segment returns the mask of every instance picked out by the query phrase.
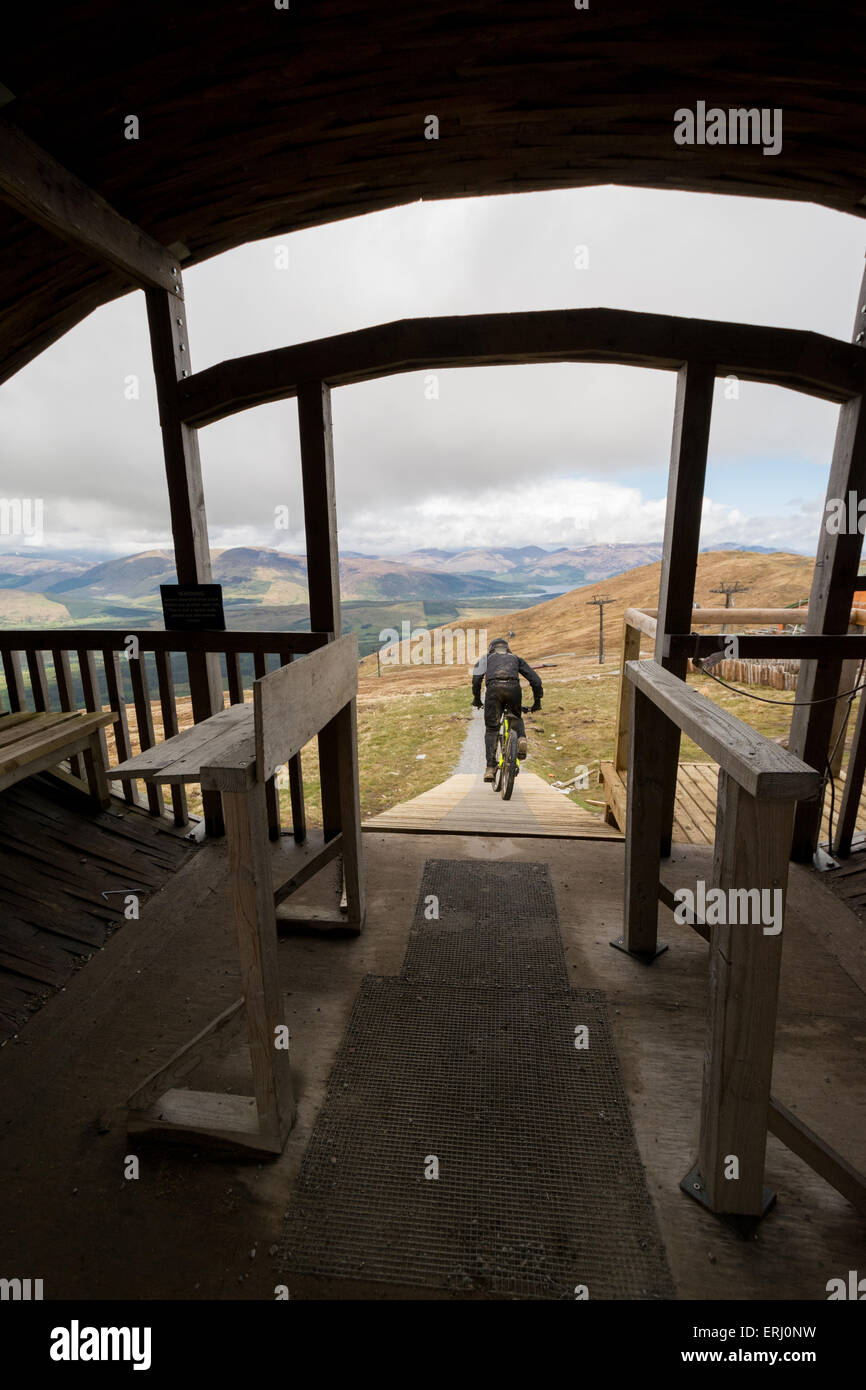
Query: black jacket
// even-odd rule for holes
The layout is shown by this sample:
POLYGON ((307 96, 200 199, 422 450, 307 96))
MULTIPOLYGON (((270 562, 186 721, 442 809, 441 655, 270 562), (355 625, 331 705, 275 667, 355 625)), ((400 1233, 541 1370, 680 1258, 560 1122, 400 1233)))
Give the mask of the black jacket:
POLYGON ((521 658, 509 651, 496 650, 481 657, 473 670, 472 682, 473 696, 476 700, 480 698, 482 683, 485 677, 488 685, 519 683, 519 677, 523 676, 530 684, 535 701, 539 702, 543 696, 542 681, 536 672, 521 658))

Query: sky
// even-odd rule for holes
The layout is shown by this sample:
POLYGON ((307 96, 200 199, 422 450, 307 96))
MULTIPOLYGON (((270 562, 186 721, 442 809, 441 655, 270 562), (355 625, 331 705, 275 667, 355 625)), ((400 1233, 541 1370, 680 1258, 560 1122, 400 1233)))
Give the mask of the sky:
MULTIPOLYGON (((225 358, 411 316, 602 306, 811 329, 850 341, 866 241, 862 221, 815 206, 770 200, 608 187, 413 204, 247 245, 184 271, 192 366, 196 371, 225 358)), ((434 389, 425 373, 410 373, 333 391, 336 484, 341 549, 392 556, 418 549, 659 541, 662 535, 675 387, 674 373, 611 366, 555 364, 441 371, 434 389)), ((170 545, 171 537, 143 293, 103 306, 0 388, 0 497, 41 499, 45 546, 87 554, 123 554, 170 545)), ((778 388, 740 382, 737 395, 717 381, 701 543, 739 542, 814 553, 839 407, 778 388)), ((304 552, 296 403, 287 401, 246 411, 199 432, 211 546, 258 545, 304 552)), ((0 550, 25 550, 26 540, 0 534, 0 550)))

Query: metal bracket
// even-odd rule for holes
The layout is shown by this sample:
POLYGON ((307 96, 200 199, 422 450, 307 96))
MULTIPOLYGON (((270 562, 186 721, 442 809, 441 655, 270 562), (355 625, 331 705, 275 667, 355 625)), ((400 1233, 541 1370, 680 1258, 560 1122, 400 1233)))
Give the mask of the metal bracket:
POLYGON ((760 1220, 769 1212, 776 1202, 776 1194, 768 1186, 762 1189, 762 1211, 758 1214, 745 1214, 714 1211, 710 1205, 705 1184, 696 1164, 680 1182, 680 1189, 712 1214, 736 1231, 740 1236, 747 1237, 753 1233, 760 1220))
POLYGON ((666 944, 658 944, 651 950, 632 950, 627 947, 624 936, 621 936, 610 941, 609 945, 623 953, 648 965, 669 948, 666 944))

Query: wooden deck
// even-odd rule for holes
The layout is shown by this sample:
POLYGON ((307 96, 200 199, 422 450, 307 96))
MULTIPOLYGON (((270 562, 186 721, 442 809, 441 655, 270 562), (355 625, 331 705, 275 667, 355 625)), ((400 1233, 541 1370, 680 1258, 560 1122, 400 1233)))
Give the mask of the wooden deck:
POLYGON ((432 832, 458 834, 618 840, 623 838, 621 833, 552 788, 539 776, 521 769, 510 801, 505 801, 484 782, 482 775, 460 774, 451 777, 427 792, 365 821, 362 827, 367 830, 427 833, 432 832))
POLYGON ((16 1034, 24 1022, 95 952, 100 950, 114 929, 124 924, 124 896, 135 891, 143 904, 189 857, 194 847, 166 820, 156 821, 144 811, 114 800, 109 810, 97 811, 83 794, 44 776, 21 782, 0 794, 0 1043, 16 1034))
MULTIPOLYGON (((681 844, 710 845, 714 843, 718 766, 712 762, 700 763, 694 762, 679 764, 673 834, 674 841, 681 844)), ((829 793, 825 797, 820 838, 823 843, 829 839, 829 793)), ((866 831, 866 797, 858 810, 856 825, 858 831, 866 831)), ((837 824, 844 778, 837 778, 834 819, 837 824)))

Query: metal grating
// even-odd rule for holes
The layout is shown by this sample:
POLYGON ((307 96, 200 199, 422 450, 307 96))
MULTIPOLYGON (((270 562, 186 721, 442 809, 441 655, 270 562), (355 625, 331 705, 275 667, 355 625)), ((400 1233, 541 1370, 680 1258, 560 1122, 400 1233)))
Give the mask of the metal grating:
POLYGON ((567 971, 554 894, 546 863, 488 863, 429 859, 425 865, 402 972, 403 977, 435 982, 482 985, 567 987, 567 971), (427 917, 435 908, 439 917, 427 917))
POLYGON ((294 1273, 493 1296, 574 1300, 576 1285, 586 1285, 591 1299, 672 1298, 673 1289, 639 1157, 600 991, 470 986, 368 976, 363 982, 301 1170, 298 1194, 288 1214, 281 1261, 288 1283, 294 1273), (575 1026, 589 1027, 589 1050, 575 1049, 575 1026), (424 1177, 431 1154, 439 1160, 439 1178, 424 1177))

